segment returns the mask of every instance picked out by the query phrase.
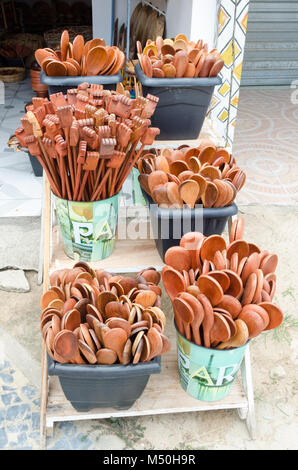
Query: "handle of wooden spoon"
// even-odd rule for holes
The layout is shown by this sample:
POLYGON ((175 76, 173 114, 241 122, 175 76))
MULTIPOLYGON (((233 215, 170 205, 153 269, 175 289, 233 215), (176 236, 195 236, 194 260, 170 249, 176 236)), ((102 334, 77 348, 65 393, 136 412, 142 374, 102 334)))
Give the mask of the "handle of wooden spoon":
POLYGON ((184 332, 184 336, 185 336, 187 340, 191 341, 192 340, 191 333, 190 323, 184 322, 183 320, 182 324, 183 322, 184 332))
POLYGON ((84 175, 83 178, 80 188, 78 196, 77 200, 78 199, 80 201, 83 195, 83 194, 87 180, 89 173, 89 172, 90 171, 86 170, 84 175))
POLYGON ((103 178, 100 183, 100 184, 94 194, 93 194, 91 198, 91 202, 94 201, 99 198, 103 188, 111 172, 112 168, 108 168, 108 169, 105 174, 103 178))

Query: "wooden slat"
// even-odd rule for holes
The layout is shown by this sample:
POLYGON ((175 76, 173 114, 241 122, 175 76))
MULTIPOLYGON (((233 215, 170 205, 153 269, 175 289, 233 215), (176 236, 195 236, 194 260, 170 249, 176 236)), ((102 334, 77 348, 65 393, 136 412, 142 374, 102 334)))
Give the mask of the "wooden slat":
MULTIPOLYGON (((104 269, 114 273, 137 272, 149 266, 153 266, 160 271, 164 263, 163 262, 157 250, 153 239, 139 240, 116 240, 114 251, 110 256, 103 260, 94 262, 87 263, 94 269, 104 269)), ((53 247, 52 245, 53 256, 50 265, 50 273, 58 269, 67 268, 72 268, 76 261, 68 258, 64 252, 62 243, 60 230, 58 226, 53 227, 53 247)), ((149 234, 149 225, 147 233, 149 234)))

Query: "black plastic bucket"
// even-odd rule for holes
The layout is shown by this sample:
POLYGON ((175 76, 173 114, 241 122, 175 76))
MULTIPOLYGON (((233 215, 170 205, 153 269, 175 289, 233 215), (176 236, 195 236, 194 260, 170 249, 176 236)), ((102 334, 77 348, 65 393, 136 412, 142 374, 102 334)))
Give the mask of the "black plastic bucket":
POLYGON ((222 235, 229 217, 237 214, 238 208, 236 204, 220 208, 201 208, 189 209, 187 206, 182 209, 170 209, 160 208, 155 204, 150 196, 143 191, 144 198, 148 203, 153 234, 156 246, 160 255, 163 260, 166 252, 171 246, 178 246, 183 235, 191 231, 197 231, 202 232, 206 237, 214 234, 222 235))
POLYGON ((77 411, 88 411, 95 408, 104 408, 129 409, 142 394, 146 386, 151 374, 157 374, 161 372, 161 356, 156 357, 149 362, 145 362, 125 365, 118 364, 106 366, 104 365, 91 365, 63 364, 53 361, 47 354, 48 366, 48 373, 52 376, 58 376, 63 391, 67 399, 77 411))
POLYGON ((90 84, 99 84, 103 85, 105 89, 116 90, 116 84, 122 82, 123 78, 121 72, 115 75, 108 75, 86 76, 76 76, 56 77, 52 77, 48 76, 41 70, 40 78, 40 82, 48 86, 49 95, 60 92, 66 94, 68 89, 75 88, 82 83, 87 82, 90 84))
POLYGON ((41 165, 36 157, 31 155, 29 151, 28 154, 33 171, 35 176, 38 177, 42 177, 43 175, 43 169, 42 165, 41 165))
POLYGON ((143 72, 138 63, 135 67, 137 77, 142 84, 143 94, 146 98, 147 93, 157 96, 159 100, 156 110, 151 119, 152 126, 160 128, 160 133, 155 140, 168 140, 191 139, 197 138, 201 130, 213 93, 215 86, 221 84, 222 82, 220 77, 200 78, 149 78, 143 72))

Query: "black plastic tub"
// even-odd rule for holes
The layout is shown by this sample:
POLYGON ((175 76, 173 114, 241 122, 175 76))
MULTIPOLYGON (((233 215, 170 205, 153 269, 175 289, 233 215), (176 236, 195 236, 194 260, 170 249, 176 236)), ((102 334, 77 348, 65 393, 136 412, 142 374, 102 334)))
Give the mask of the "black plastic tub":
POLYGON ((35 176, 38 177, 42 177, 43 175, 43 169, 41 165, 35 156, 32 156, 29 151, 28 154, 33 171, 35 176))
POLYGON ((153 234, 156 246, 161 257, 164 262, 164 256, 166 252, 170 247, 179 245, 181 237, 185 234, 191 231, 198 231, 207 236, 215 234, 222 235, 229 217, 238 213, 238 206, 235 204, 221 208, 200 208, 190 209, 186 206, 182 209, 169 209, 159 208, 148 194, 143 191, 144 198, 148 203, 153 234))
POLYGON ((220 77, 200 78, 149 78, 143 72, 138 62, 135 67, 137 77, 142 84, 143 94, 146 98, 147 93, 154 95, 160 98, 154 114, 151 119, 152 126, 160 128, 160 133, 155 140, 167 140, 194 139, 198 137, 202 127, 213 93, 215 86, 221 84, 222 82, 220 77))
POLYGON ((161 372, 161 356, 156 357, 149 362, 125 365, 117 364, 108 366, 102 365, 87 365, 63 364, 53 361, 49 355, 47 355, 49 375, 58 376, 63 391, 66 397, 77 411, 88 411, 95 408, 102 408, 129 409, 142 394, 146 386, 151 374, 157 374, 161 372))
POLYGON ((86 76, 76 76, 54 77, 47 76, 42 70, 41 72, 40 78, 40 82, 48 86, 49 95, 60 92, 66 94, 68 89, 75 88, 80 84, 86 82, 90 84, 99 84, 103 85, 105 89, 116 90, 116 84, 122 82, 123 78, 121 72, 115 75, 108 75, 86 76))

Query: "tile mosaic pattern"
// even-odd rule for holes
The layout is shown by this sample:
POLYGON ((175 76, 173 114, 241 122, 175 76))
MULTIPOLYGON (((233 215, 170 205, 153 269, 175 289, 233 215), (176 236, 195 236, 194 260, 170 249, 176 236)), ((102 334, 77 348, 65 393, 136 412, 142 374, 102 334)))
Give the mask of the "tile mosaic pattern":
POLYGON ((31 100, 33 93, 30 84, 30 80, 27 79, 19 83, 5 84, 5 89, 4 104, 0 104, 0 217, 33 216, 39 216, 41 212, 42 178, 35 177, 27 154, 23 152, 15 152, 14 149, 8 147, 7 143, 9 139, 20 124, 20 119, 24 114, 26 104, 31 100))
MULTIPOLYGON (((40 394, 38 389, 30 384, 26 378, 1 354, 0 363, 0 449, 21 450, 35 450, 40 448, 40 394)), ((55 435, 47 440, 47 446, 48 450, 95 449, 94 443, 77 426, 73 423, 66 422, 55 425, 55 435)))
POLYGON ((246 184, 237 197, 238 204, 248 204, 252 203, 263 204, 294 205, 298 203, 298 152, 296 143, 298 135, 298 105, 293 102, 291 88, 258 89, 251 89, 245 88, 241 89, 240 94, 238 117, 233 146, 233 152, 239 165, 243 168, 247 175, 246 184))
POLYGON ((218 34, 216 46, 225 62, 225 65, 220 74, 222 80, 222 84, 216 87, 212 100, 211 107, 211 115, 215 122, 220 135, 224 138, 227 146, 232 146, 236 121, 241 77, 248 16, 249 0, 218 0, 218 34))

